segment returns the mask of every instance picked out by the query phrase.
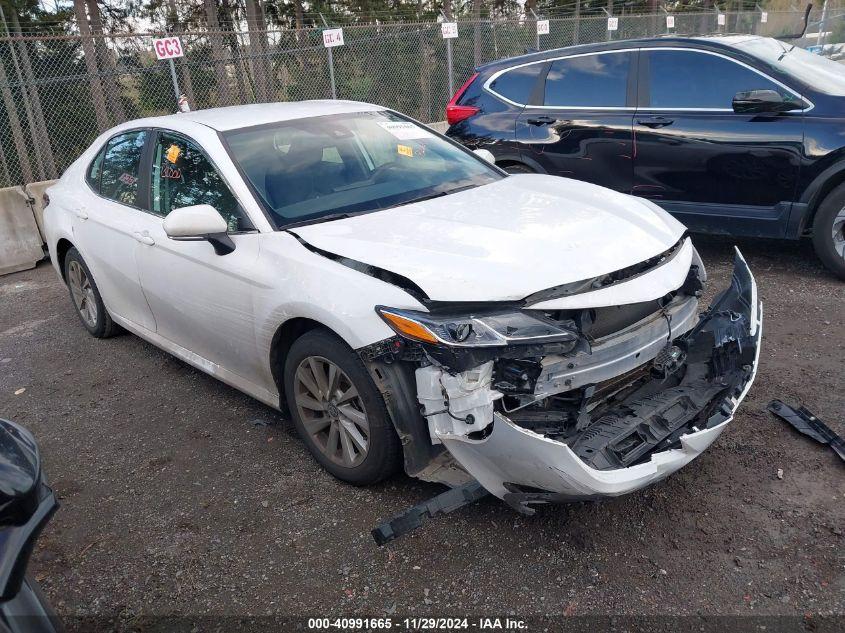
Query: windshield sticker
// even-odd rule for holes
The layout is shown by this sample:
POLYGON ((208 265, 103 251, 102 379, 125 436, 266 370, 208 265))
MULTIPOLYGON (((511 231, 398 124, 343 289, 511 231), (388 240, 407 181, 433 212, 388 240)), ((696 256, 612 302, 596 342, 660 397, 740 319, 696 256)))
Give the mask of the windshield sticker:
POLYGON ((378 122, 379 127, 380 126, 399 140, 412 140, 416 139, 429 138, 434 137, 431 133, 424 129, 410 122, 392 122, 378 122))
POLYGON ((175 144, 171 144, 166 152, 165 157, 167 161, 174 164, 176 163, 181 153, 181 148, 175 144))
POLYGON ((398 144, 397 149, 398 154, 409 157, 413 157, 413 148, 409 146, 398 144))

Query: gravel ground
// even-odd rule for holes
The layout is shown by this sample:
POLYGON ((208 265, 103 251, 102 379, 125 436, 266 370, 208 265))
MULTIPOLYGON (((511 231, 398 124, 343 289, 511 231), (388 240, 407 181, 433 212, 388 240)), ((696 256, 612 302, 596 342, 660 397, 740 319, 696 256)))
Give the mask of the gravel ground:
MULTIPOLYGON (((50 265, 0 278, 0 415, 30 427, 40 442, 47 474, 62 504, 39 543, 30 567, 59 613, 73 628, 132 627, 148 616, 289 615, 506 615, 565 614, 794 616, 810 622, 845 613, 845 468, 831 451, 808 440, 764 410, 772 397, 804 405, 845 435, 845 286, 821 268, 807 243, 740 241, 757 280, 764 305, 764 338, 757 381, 732 424, 711 449, 682 471, 644 491, 609 501, 540 508, 535 518, 519 517, 496 499, 483 500, 382 548, 375 547, 368 532, 376 523, 436 494, 442 488, 403 477, 364 490, 336 482, 313 462, 288 422, 277 413, 128 334, 102 342, 87 336, 50 265)), ((709 270, 711 291, 728 284, 732 258, 730 241, 699 237, 698 244, 709 270)))

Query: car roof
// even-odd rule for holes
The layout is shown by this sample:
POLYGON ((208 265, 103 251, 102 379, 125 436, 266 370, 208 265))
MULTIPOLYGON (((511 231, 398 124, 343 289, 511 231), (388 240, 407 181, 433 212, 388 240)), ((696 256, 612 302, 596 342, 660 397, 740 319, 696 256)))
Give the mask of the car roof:
POLYGON ((767 39, 760 36, 748 35, 721 35, 717 36, 679 37, 674 36, 620 40, 565 47, 527 54, 495 61, 478 67, 476 72, 485 73, 532 61, 540 61, 565 55, 616 50, 642 47, 647 46, 685 46, 706 49, 738 49, 742 43, 757 39, 767 39))
POLYGON ((220 132, 278 122, 325 115, 386 110, 383 106, 344 100, 313 100, 309 101, 264 103, 206 109, 129 121, 119 128, 149 126, 177 129, 183 129, 185 123, 200 124, 220 132))

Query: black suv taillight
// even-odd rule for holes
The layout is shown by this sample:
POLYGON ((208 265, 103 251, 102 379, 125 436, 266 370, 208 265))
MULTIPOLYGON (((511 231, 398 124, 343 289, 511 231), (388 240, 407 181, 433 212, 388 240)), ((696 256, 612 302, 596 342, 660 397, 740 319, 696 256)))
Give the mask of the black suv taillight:
POLYGON ((478 76, 478 73, 474 73, 456 93, 446 107, 446 117, 449 125, 453 125, 468 118, 476 114, 481 110, 477 107, 473 106, 459 105, 458 102, 468 88, 478 76))

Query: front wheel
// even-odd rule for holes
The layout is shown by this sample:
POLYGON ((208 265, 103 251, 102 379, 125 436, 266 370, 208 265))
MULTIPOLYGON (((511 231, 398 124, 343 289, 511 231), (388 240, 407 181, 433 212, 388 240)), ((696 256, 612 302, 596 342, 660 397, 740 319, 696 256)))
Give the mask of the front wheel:
POLYGON ((386 409, 383 398, 373 382, 361 360, 345 342, 327 330, 317 329, 308 332, 294 342, 286 358, 284 371, 285 393, 293 421, 299 434, 314 457, 326 470, 339 479, 357 485, 366 485, 375 483, 395 473, 401 462, 401 446, 386 409))
POLYGON ((813 242, 816 253, 825 266, 841 279, 845 280, 845 183, 832 190, 821 204, 817 212, 813 225, 813 242))

